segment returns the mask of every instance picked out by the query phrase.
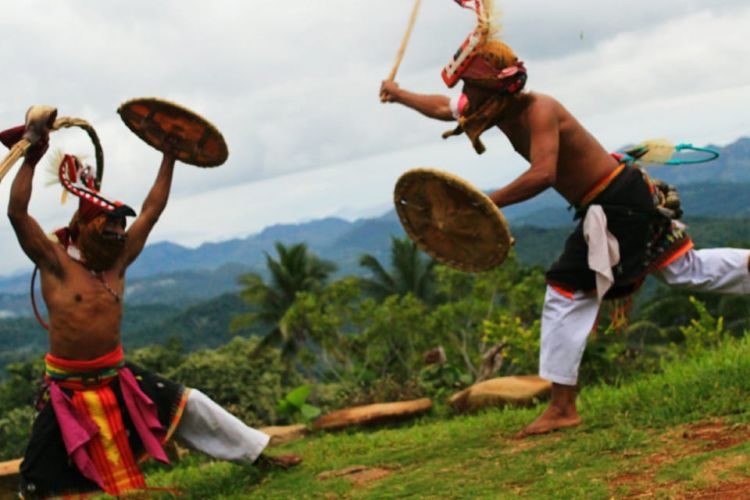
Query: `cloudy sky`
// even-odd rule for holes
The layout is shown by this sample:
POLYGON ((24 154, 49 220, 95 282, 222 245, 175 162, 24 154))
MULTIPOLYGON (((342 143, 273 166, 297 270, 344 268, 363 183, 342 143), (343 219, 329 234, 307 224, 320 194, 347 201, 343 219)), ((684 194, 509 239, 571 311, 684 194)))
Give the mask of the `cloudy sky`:
MULTIPOLYGON (((502 185, 527 167, 498 133, 488 132, 486 155, 476 156, 464 136, 444 141, 439 136, 450 124, 430 121, 413 112, 378 100, 379 83, 389 73, 412 7, 412 0, 211 0, 48 0, 0 1, 0 46, 3 64, 0 128, 19 124, 30 104, 54 104, 62 115, 84 118, 96 127, 106 152, 103 191, 138 208, 153 180, 161 156, 126 129, 115 112, 120 103, 134 97, 155 96, 173 100, 204 115, 222 131, 231 150, 227 164, 213 170, 179 165, 169 205, 150 241, 168 240, 189 246, 252 234, 271 224, 304 221, 333 215, 349 219, 380 214, 389 209, 393 186, 400 173, 415 166, 430 166, 451 171, 486 189, 502 185)), ((750 8, 747 0, 503 0, 495 0, 502 10, 503 36, 530 68, 528 89, 558 97, 608 149, 652 137, 666 137, 676 142, 727 144, 750 133, 750 53, 747 48, 750 8)), ((404 88, 427 93, 447 93, 438 73, 473 26, 472 14, 448 0, 425 0, 397 79, 404 88)), ((44 187, 44 172, 38 172, 30 211, 47 230, 65 224, 74 209, 73 204, 59 205, 59 188, 44 187)), ((29 268, 7 221, 0 225, 1 275, 29 268)), ((52 148, 90 155, 91 147, 82 131, 66 130, 52 136, 52 148)), ((6 200, 14 171, 0 184, 0 199, 6 200)))

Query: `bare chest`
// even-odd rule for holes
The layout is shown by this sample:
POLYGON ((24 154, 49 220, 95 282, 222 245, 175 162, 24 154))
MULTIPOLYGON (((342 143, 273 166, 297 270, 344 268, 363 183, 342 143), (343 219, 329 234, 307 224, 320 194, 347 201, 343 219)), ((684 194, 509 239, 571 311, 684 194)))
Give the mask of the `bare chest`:
POLYGON ((54 322, 56 318, 71 317, 83 323, 93 318, 120 318, 122 310, 122 298, 124 286, 124 280, 112 276, 107 273, 93 273, 79 265, 79 269, 74 268, 67 270, 62 279, 42 277, 42 293, 50 315, 50 319, 54 322))

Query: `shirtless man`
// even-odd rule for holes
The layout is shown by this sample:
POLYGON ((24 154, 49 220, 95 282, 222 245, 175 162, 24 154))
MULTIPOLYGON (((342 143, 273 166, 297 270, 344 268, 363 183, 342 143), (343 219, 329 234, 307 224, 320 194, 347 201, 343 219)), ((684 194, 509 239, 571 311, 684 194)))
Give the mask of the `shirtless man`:
MULTIPOLYGON (((126 216, 135 216, 133 209, 119 202, 111 202, 96 191, 88 169, 75 156, 65 155, 58 170, 64 188, 79 198, 79 207, 68 226, 57 231, 51 240, 28 212, 35 166, 47 148, 47 130, 29 150, 11 188, 8 215, 22 249, 40 270, 42 293, 49 315, 49 352, 46 358, 46 388, 21 467, 23 498, 36 498, 100 490, 116 496, 147 487, 137 462, 146 455, 168 463, 163 446, 173 435, 188 446, 220 459, 246 463, 256 462, 270 437, 242 423, 198 390, 187 388, 124 361, 120 332, 126 269, 142 251, 148 236, 167 204, 176 157, 165 152, 154 184, 132 226, 126 230, 126 216)), ((31 136, 29 124, 0 133, 0 141, 10 148, 24 135, 31 136)), ((298 464, 299 456, 263 457, 265 461, 284 467, 298 464)))
POLYGON ((465 60, 461 74, 442 75, 450 87, 460 78, 464 84, 462 96, 453 100, 446 96, 416 94, 400 88, 395 82, 383 81, 380 92, 382 100, 402 104, 431 118, 445 121, 458 120, 460 126, 443 137, 466 133, 479 154, 485 150, 478 136, 496 125, 507 137, 516 151, 530 163, 529 168, 509 184, 491 193, 490 198, 499 207, 522 202, 552 187, 574 207, 581 222, 567 241, 562 255, 546 274, 548 284, 542 316, 540 360, 540 376, 553 382, 551 401, 545 412, 520 433, 521 437, 579 425, 581 420, 575 404, 578 370, 588 334, 595 324, 601 299, 625 296, 635 291, 648 273, 653 272, 668 284, 686 289, 724 293, 750 293, 750 251, 734 249, 693 250, 689 237, 657 208, 650 182, 639 169, 612 155, 554 98, 533 92, 523 92, 527 71, 509 47, 498 40, 489 40, 465 60), (614 236, 619 250, 617 259, 607 254, 608 236, 614 236))

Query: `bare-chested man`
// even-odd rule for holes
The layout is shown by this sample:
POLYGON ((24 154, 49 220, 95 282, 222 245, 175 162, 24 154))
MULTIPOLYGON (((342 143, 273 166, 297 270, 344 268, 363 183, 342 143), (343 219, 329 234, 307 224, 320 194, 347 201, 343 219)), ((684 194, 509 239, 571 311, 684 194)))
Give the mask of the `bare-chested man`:
POLYGON ((607 152, 564 106, 552 97, 534 92, 523 92, 527 71, 509 47, 498 40, 488 40, 472 54, 457 54, 457 62, 446 67, 442 76, 451 87, 460 77, 464 84, 462 95, 454 100, 446 96, 416 94, 400 88, 395 82, 386 81, 381 84, 381 100, 402 104, 434 119, 459 122, 459 127, 443 136, 466 133, 478 153, 485 151, 479 137, 485 131, 496 126, 507 136, 515 150, 530 163, 529 168, 511 183, 490 194, 492 201, 502 207, 529 199, 552 187, 574 207, 581 221, 566 243, 563 254, 546 274, 548 284, 542 316, 540 376, 553 382, 551 403, 543 414, 521 432, 521 436, 543 433, 582 423, 575 404, 578 370, 588 335, 595 323, 601 299, 625 296, 635 291, 648 273, 653 273, 670 285, 698 291, 725 293, 750 293, 750 251, 735 249, 693 250, 689 237, 657 208, 652 185, 640 169, 607 152))
MULTIPOLYGON (((198 390, 189 389, 124 361, 120 333, 126 270, 143 249, 148 236, 167 204, 176 157, 165 153, 154 184, 133 224, 126 231, 126 216, 136 215, 129 206, 108 200, 96 191, 90 171, 74 156, 64 155, 59 167, 59 176, 65 190, 79 198, 79 206, 69 225, 48 237, 28 211, 35 165, 47 149, 47 130, 28 152, 11 188, 8 215, 22 249, 40 270, 42 293, 49 315, 49 352, 46 358, 46 388, 21 467, 23 498, 45 497, 100 490, 116 496, 147 487, 137 461, 146 456, 169 462, 162 446, 174 435, 188 446, 218 458, 244 463, 254 463, 268 443, 270 437, 243 424, 198 390)), ((32 135, 29 124, 0 133, 0 140, 9 148, 25 135, 32 135)), ((298 456, 263 458, 281 467, 299 463, 298 456)))

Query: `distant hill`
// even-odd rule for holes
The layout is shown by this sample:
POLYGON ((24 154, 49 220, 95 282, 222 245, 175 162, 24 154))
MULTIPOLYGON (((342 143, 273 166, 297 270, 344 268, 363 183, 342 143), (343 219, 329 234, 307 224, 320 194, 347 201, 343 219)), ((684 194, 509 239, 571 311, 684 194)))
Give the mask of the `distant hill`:
MULTIPOLYGON (((329 218, 298 224, 275 225, 247 238, 204 244, 193 250, 167 241, 148 245, 129 271, 126 294, 128 305, 161 303, 182 307, 209 299, 223 293, 237 290, 236 277, 243 272, 265 272, 265 252, 275 255, 274 244, 280 242, 287 244, 306 242, 312 251, 321 257, 335 262, 339 268, 338 275, 355 274, 362 272, 358 265, 360 254, 369 253, 384 261, 388 261, 391 236, 401 237, 405 234, 393 210, 379 217, 351 222, 336 218, 329 218)), ((678 186, 685 210, 689 217, 748 217, 750 211, 750 138, 743 138, 719 150, 721 159, 708 164, 649 168, 650 174, 678 186)), ((518 241, 517 249, 522 262, 549 264, 554 248, 545 249, 539 242, 560 242, 572 222, 573 212, 566 210, 567 204, 555 191, 548 191, 535 198, 503 210, 518 241), (551 239, 550 233, 559 235, 551 239)), ((31 314, 28 298, 29 275, 23 274, 0 279, 0 317, 31 314)))
MULTIPOLYGON (((226 293, 180 310, 175 308, 171 310, 157 306, 140 306, 136 309, 126 308, 125 319, 122 335, 124 343, 130 348, 140 347, 163 342, 170 338, 176 339, 188 350, 220 347, 236 335, 228 330, 233 317, 248 311, 248 306, 243 302, 238 293, 226 293), (139 318, 145 308, 154 307, 155 316, 148 318, 139 318)), ((249 331, 243 331, 242 334, 263 333, 260 329, 249 331)))
MULTIPOLYGON (((165 304, 127 304, 124 312, 121 332, 124 345, 128 350, 155 344, 164 344, 169 338, 174 338, 189 351, 204 348, 215 348, 228 342, 235 334, 229 331, 229 324, 236 315, 248 311, 248 306, 242 301, 237 293, 226 293, 192 306, 181 307, 165 304)), ((4 378, 3 370, 6 364, 32 356, 41 356, 48 348, 47 332, 32 317, 0 318, 0 379, 4 378)), ((240 332, 243 336, 257 333, 264 333, 259 329, 240 332)))

